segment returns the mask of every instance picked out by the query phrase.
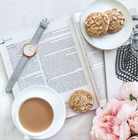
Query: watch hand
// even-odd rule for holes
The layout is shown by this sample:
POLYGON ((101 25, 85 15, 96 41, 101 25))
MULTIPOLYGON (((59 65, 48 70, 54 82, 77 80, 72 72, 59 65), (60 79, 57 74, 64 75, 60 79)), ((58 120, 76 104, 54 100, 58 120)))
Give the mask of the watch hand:
POLYGON ((30 49, 29 48, 30 51, 34 52, 36 51, 34 51, 30 49))
POLYGON ((30 51, 29 45, 28 48, 30 51))
POLYGON ((28 49, 33 52, 36 52, 32 50, 31 50, 29 46, 28 45, 28 49))

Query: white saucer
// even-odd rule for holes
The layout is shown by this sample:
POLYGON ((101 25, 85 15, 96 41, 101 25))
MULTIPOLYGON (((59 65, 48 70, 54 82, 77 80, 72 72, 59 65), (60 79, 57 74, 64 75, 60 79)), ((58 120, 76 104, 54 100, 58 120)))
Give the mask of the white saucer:
POLYGON ((127 8, 121 3, 117 1, 113 0, 97 0, 88 5, 82 13, 80 22, 80 26, 82 33, 84 37, 88 42, 90 44, 95 47, 99 49, 106 50, 111 50, 119 47, 123 45, 129 38, 132 32, 133 27, 133 23, 132 18, 127 8), (119 10, 123 11, 123 12, 125 16, 125 25, 122 30, 116 33, 112 34, 107 33, 103 36, 98 38, 96 38, 89 36, 85 28, 85 20, 90 13, 95 12, 103 12, 109 9, 113 9, 111 8, 117 8, 119 10))
POLYGON ((15 116, 17 109, 21 104, 21 103, 29 97, 42 97, 48 101, 50 101, 56 109, 55 115, 56 114, 55 122, 52 128, 45 134, 40 136, 34 137, 31 138, 36 139, 45 139, 50 137, 54 135, 60 130, 63 125, 65 121, 66 115, 66 110, 64 101, 62 99, 59 94, 55 91, 45 86, 32 86, 34 87, 30 87, 24 90, 18 94, 13 103, 12 110, 12 115, 13 121, 15 125, 22 134, 24 134, 19 128, 17 125, 15 118, 15 116))

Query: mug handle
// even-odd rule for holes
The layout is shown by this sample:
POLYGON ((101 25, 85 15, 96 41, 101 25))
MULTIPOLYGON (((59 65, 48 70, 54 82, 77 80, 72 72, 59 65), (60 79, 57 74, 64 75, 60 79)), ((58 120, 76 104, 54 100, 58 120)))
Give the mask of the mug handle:
POLYGON ((24 136, 24 140, 30 140, 32 138, 30 136, 26 135, 24 136))

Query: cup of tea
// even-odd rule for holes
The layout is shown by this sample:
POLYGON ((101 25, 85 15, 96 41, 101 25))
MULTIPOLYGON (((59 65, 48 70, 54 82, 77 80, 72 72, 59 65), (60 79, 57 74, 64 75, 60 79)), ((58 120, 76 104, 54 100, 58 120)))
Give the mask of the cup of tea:
POLYGON ((12 106, 12 118, 15 125, 20 132, 25 135, 24 139, 28 140, 32 138, 35 139, 45 139, 50 137, 57 133, 61 128, 63 125, 65 121, 66 115, 66 111, 65 104, 63 100, 59 94, 57 92, 50 88, 45 86, 40 86, 36 85, 36 86, 29 87, 20 92, 15 98, 15 99, 12 106))
POLYGON ((55 110, 53 106, 46 100, 41 97, 35 96, 30 98, 30 97, 26 99, 22 102, 17 110, 17 112, 15 116, 16 122, 18 127, 25 135, 24 139, 29 139, 33 136, 40 136, 48 132, 52 127, 54 123, 55 119, 55 110))

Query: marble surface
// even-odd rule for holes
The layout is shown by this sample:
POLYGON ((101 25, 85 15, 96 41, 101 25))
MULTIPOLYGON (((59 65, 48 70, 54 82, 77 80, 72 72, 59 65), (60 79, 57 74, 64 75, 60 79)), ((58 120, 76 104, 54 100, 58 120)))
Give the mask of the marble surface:
MULTIPOLYGON (((21 0, 0 0, 0 15, 1 19, 0 28, 0 38, 6 34, 9 33, 19 32, 30 28, 35 27, 37 28, 38 25, 40 20, 44 17, 46 17, 51 20, 55 20, 69 16, 72 14, 76 12, 81 12, 87 5, 93 1, 94 0, 21 0)), ((0 140, 23 140, 23 136, 16 128, 13 123, 11 115, 11 109, 14 98, 12 94, 8 94, 5 92, 5 88, 8 82, 8 80, 2 60, 1 55, 0 56, 0 140)), ((67 119, 66 120, 64 125, 60 131, 57 134, 47 140, 90 140, 90 136, 89 133, 92 127, 92 120, 95 114, 95 110, 87 113, 67 119)), ((119 0, 122 1, 124 0, 119 0)))

